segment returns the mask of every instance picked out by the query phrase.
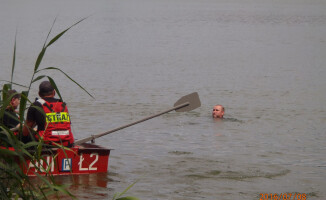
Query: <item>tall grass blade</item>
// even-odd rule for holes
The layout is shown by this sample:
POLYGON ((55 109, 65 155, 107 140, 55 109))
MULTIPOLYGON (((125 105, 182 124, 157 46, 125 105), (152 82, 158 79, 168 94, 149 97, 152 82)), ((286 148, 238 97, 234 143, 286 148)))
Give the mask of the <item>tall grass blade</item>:
MULTIPOLYGON (((62 193, 68 195, 72 198, 74 198, 74 195, 67 190, 65 189, 61 186, 54 185, 51 181, 50 183, 47 178, 40 175, 41 174, 35 173, 34 174, 47 185, 49 190, 56 192, 60 191, 62 193)), ((41 187, 40 189, 43 191, 41 187)))
MULTIPOLYGON (((27 102, 31 103, 28 98, 28 93, 30 92, 26 91, 22 91, 21 94, 21 98, 19 108, 19 118, 20 122, 19 131, 20 135, 19 133, 19 138, 21 141, 23 136, 22 135, 24 125, 23 127, 23 125, 25 120, 25 116, 24 114, 27 106, 27 102)), ((33 138, 32 135, 31 138, 33 138)))
POLYGON ((11 178, 13 178, 17 180, 20 180, 21 178, 21 176, 19 176, 19 173, 15 172, 15 167, 8 165, 4 163, 0 163, 1 170, 2 168, 4 172, 5 173, 11 175, 11 178))
POLYGON ((18 132, 21 132, 23 127, 22 125, 24 120, 24 113, 27 105, 28 97, 28 91, 22 91, 21 96, 21 98, 19 107, 19 111, 20 125, 20 129, 19 127, 20 131, 18 132))
POLYGON ((130 196, 126 197, 122 197, 115 200, 139 200, 139 198, 130 196))
POLYGON ((15 67, 16 55, 16 44, 17 36, 17 32, 16 30, 15 39, 14 47, 13 58, 12 67, 11 80, 11 84, 12 86, 14 71, 15 67))
MULTIPOLYGON (((42 69, 36 72, 39 72, 43 70, 57 70, 61 72, 69 79, 77 85, 83 90, 90 96, 94 99, 95 99, 87 90, 74 80, 67 74, 60 69, 55 67, 49 67, 42 69)), ((49 76, 48 77, 49 79, 49 76)))
POLYGON ((45 46, 48 47, 54 43, 56 41, 65 33, 70 29, 86 19, 88 17, 84 18, 74 24, 68 28, 57 35, 45 46))
POLYGON ((18 155, 17 152, 12 151, 7 149, 0 149, 0 155, 6 155, 17 156, 18 155))
MULTIPOLYGON (((46 45, 46 42, 45 43, 38 57, 35 65, 34 72, 36 72, 37 71, 44 56, 46 49, 56 41, 65 33, 70 29, 81 22, 87 18, 88 17, 84 18, 74 24, 68 28, 57 35, 46 45)), ((51 32, 55 22, 55 19, 53 23, 53 24, 49 32, 46 40, 47 41, 48 38, 51 32)))
POLYGON ((2 95, 2 99, 4 102, 7 98, 8 91, 11 89, 11 84, 4 84, 3 86, 2 95))
MULTIPOLYGON (((29 88, 27 86, 13 82, 12 81, 12 85, 21 86, 19 87, 29 88)), ((3 81, 9 83, 8 85, 11 85, 11 82, 6 80, 0 80, 1 81, 3 81)), ((0 90, 1 93, 3 91, 1 90, 0 90)), ((10 89, 12 88, 10 87, 9 87, 10 89)))
POLYGON ((58 87, 57 87, 55 82, 51 77, 47 76, 52 86, 53 86, 61 100, 63 100, 59 90, 58 87))
POLYGON ((47 49, 43 47, 41 52, 39 54, 35 64, 34 73, 37 71, 44 56, 46 50, 47 49))
POLYGON ((34 70, 34 74, 37 71, 44 56, 46 49, 46 43, 53 28, 56 20, 56 18, 55 18, 50 29, 48 33, 45 41, 43 45, 42 50, 39 54, 35 64, 34 70))
POLYGON ((39 76, 36 78, 32 80, 32 84, 33 83, 37 81, 42 79, 43 78, 47 76, 43 75, 40 75, 42 76, 39 76))
POLYGON ((3 100, 0 106, 1 107, 0 112, 0 124, 2 123, 3 115, 4 117, 5 110, 10 103, 10 97, 9 99, 7 95, 8 91, 8 87, 10 87, 6 84, 5 86, 4 84, 3 95, 3 100))
MULTIPOLYGON (((31 148, 29 147, 34 147, 38 145, 38 142, 32 141, 33 142, 29 142, 25 144, 23 144, 23 148, 26 149, 31 148)), ((28 152, 25 154, 30 155, 28 152)))
POLYGON ((43 46, 43 48, 46 48, 46 44, 50 34, 51 33, 57 18, 55 18, 49 31, 43 46))
MULTIPOLYGON (((116 196, 117 199, 115 200, 120 200, 123 198, 119 198, 123 195, 132 187, 139 181, 139 179, 137 180, 132 184, 125 189, 122 193, 118 194, 117 198, 116 196)), ((138 199, 134 197, 132 197, 135 199, 138 199)))

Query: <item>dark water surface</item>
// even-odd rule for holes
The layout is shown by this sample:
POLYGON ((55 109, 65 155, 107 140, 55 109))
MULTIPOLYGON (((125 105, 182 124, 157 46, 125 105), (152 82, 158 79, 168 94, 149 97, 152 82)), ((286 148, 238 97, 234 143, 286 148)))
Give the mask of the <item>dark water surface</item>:
MULTIPOLYGON (((11 68, 14 37, 17 29, 17 55, 15 81, 28 85, 35 61, 53 21, 57 17, 52 37, 83 17, 91 16, 67 33, 47 51, 42 67, 59 67, 86 88, 96 99, 91 98, 61 74, 56 72, 51 72, 60 89, 64 99, 69 105, 74 133, 77 139, 116 128, 170 108, 181 96, 198 91, 203 106, 189 113, 171 113, 117 132, 97 140, 100 145, 113 148, 109 162, 109 170, 107 174, 60 177, 58 181, 71 185, 71 191, 80 199, 111 199, 115 192, 121 192, 135 181, 140 181, 127 193, 143 199, 171 199, 175 200, 194 199, 249 199, 256 200, 261 198, 260 193, 306 193, 309 199, 325 199, 326 177, 326 103, 326 5, 324 1, 314 0, 259 1, 255 0, 200 0, 109 0, 33 1, 2 0, 0 6, 0 51, 1 67, 0 80, 9 79, 11 68), (226 120, 211 120, 211 110, 216 103, 226 106, 226 120)), ((32 88, 31 96, 37 96, 38 81, 32 88)))

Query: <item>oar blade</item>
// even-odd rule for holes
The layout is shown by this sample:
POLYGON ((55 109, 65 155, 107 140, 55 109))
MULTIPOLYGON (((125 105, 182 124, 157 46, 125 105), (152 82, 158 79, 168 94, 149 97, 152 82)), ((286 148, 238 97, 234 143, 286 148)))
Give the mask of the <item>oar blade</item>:
POLYGON ((174 105, 174 107, 178 107, 177 106, 185 103, 189 103, 189 105, 187 106, 182 107, 175 110, 177 112, 185 112, 193 110, 201 106, 201 104, 198 93, 196 92, 189 94, 180 98, 174 105))

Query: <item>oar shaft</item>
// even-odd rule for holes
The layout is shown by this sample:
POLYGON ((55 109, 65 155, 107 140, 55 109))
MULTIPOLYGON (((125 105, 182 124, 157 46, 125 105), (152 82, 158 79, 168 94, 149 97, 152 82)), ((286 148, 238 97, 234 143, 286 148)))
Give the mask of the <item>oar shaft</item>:
POLYGON ((189 102, 185 102, 185 103, 179 105, 167 110, 151 116, 145 118, 137 121, 120 127, 103 133, 95 135, 93 135, 89 137, 78 140, 73 144, 77 145, 82 144, 84 143, 109 134, 117 131, 134 125, 148 120, 159 116, 172 111, 175 110, 188 106, 190 104, 189 102))

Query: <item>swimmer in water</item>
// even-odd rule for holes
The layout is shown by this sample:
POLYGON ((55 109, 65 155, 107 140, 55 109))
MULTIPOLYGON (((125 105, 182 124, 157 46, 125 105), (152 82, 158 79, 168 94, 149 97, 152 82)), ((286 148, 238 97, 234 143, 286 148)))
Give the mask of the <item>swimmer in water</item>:
POLYGON ((224 108, 222 105, 215 105, 213 108, 212 117, 215 118, 223 118, 225 109, 224 108))

